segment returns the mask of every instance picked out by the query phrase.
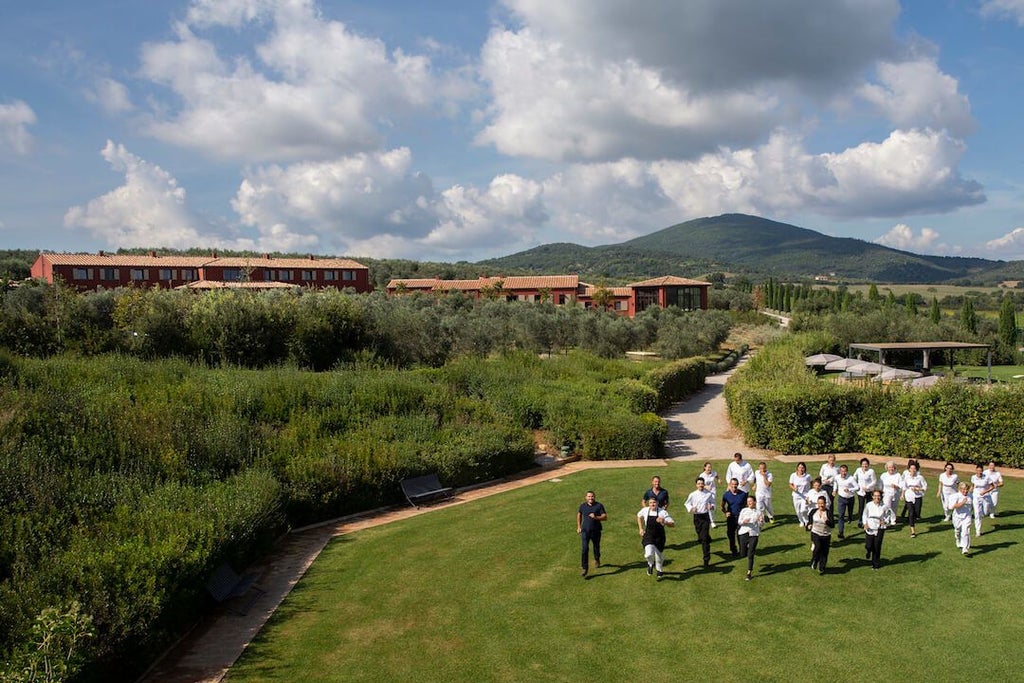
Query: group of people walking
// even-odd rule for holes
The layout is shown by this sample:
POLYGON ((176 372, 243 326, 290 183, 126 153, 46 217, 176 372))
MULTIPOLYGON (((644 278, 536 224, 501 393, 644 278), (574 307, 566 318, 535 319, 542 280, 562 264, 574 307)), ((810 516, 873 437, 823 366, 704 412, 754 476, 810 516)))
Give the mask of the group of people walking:
MULTIPOLYGON (((837 466, 835 456, 830 454, 814 479, 807 471, 806 463, 800 462, 788 479, 797 523, 811 534, 811 568, 825 574, 834 528, 839 539, 845 539, 846 525, 855 522, 865 533, 865 556, 875 571, 879 568, 885 530, 897 524, 899 502, 905 503, 901 516, 906 517, 911 538, 915 537, 927 484, 916 460, 911 459, 902 473, 897 473, 895 462, 887 461, 884 473, 878 477, 865 457, 851 475, 846 464, 837 466)), ((695 488, 687 497, 683 506, 692 517, 705 569, 710 565, 711 529, 717 527, 716 512, 723 513, 731 555, 747 559, 746 581, 751 580, 759 537, 764 524, 775 522, 772 494, 774 478, 763 461, 754 469, 736 452, 725 476, 726 488, 718 502, 718 476, 710 462, 704 463, 703 471, 694 479, 695 488)), ((952 522, 957 548, 967 555, 970 547, 970 525, 974 521, 975 535, 981 535, 984 515, 994 518, 1003 478, 991 461, 987 469, 979 464, 969 482, 960 480, 952 463, 946 463, 937 494, 944 512, 944 521, 952 522)), ((643 497, 643 507, 635 516, 649 575, 663 576, 666 529, 676 525, 669 512, 670 496, 657 475, 643 497)), ((608 517, 604 507, 589 490, 577 513, 577 532, 582 539, 581 576, 589 573, 588 546, 592 548, 595 562, 599 568, 601 524, 608 517)))

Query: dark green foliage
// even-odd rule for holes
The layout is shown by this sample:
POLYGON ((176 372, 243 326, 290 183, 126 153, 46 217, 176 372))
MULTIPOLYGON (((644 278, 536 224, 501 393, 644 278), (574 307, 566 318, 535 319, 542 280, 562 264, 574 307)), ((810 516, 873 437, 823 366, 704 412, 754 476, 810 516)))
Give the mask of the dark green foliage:
POLYGON ((644 377, 644 381, 658 393, 658 406, 659 410, 665 409, 673 403, 682 399, 694 393, 703 387, 706 375, 706 365, 703 358, 691 358, 672 363, 652 370, 644 377))
MULTIPOLYGON (((520 472, 534 463, 533 429, 545 430, 556 445, 567 445, 586 458, 647 458, 661 456, 666 423, 651 411, 696 390, 703 384, 704 358, 667 365, 603 359, 579 352, 544 359, 531 352, 507 351, 490 359, 468 356, 439 368, 404 371, 351 365, 344 372, 312 373, 282 367, 269 370, 211 369, 179 360, 148 362, 127 356, 33 360, 0 353, 0 557, 0 652, 7 656, 28 641, 32 622, 44 609, 78 600, 96 631, 85 645, 83 677, 94 681, 130 678, 205 608, 204 580, 225 559, 240 567, 264 550, 286 524, 299 525, 401 501, 400 479, 436 471, 445 485, 464 486, 520 472)), ((212 306, 246 306, 250 301, 217 301, 212 306)), ((148 320, 152 310, 144 308, 131 320, 148 320)), ((274 310, 272 300, 253 305, 265 312, 274 310)))
POLYGON ((1024 390, 1018 386, 981 387, 945 381, 928 390, 909 390, 900 386, 842 385, 819 381, 802 365, 801 335, 765 347, 726 384, 725 395, 732 419, 748 443, 786 453, 865 452, 899 458, 918 457, 940 460, 971 461, 991 458, 1012 467, 1024 466, 1024 425, 1019 418, 1024 409, 1024 390))

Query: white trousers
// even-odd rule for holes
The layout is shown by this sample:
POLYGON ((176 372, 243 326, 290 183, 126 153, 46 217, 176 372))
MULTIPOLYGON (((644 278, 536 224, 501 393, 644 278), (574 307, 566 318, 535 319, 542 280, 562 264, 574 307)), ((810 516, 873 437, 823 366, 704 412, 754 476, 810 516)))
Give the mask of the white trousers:
POLYGON ((645 558, 649 565, 654 564, 657 571, 661 573, 663 566, 663 553, 657 549, 657 547, 653 544, 648 544, 644 546, 645 558))
POLYGON ((808 522, 807 516, 808 512, 808 507, 807 502, 803 495, 795 493, 792 493, 792 499, 794 508, 798 521, 801 526, 806 526, 808 522))
POLYGON ((971 517, 967 515, 952 517, 955 541, 956 540, 956 547, 967 551, 970 547, 970 537, 971 517))
POLYGON ((981 535, 982 523, 983 518, 989 513, 991 502, 989 496, 973 496, 973 504, 975 531, 977 535, 981 535))
POLYGON ((755 494, 756 505, 756 509, 768 518, 774 519, 774 513, 771 495, 759 495, 755 494))

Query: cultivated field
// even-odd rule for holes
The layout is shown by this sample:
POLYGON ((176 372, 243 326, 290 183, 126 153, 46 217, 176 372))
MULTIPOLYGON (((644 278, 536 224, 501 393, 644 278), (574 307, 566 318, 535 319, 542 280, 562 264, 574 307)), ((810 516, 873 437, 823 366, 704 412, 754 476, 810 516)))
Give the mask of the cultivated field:
POLYGON ((1020 549, 1024 528, 1019 481, 1007 479, 998 520, 987 520, 970 558, 961 556, 934 496, 938 473, 926 472, 930 488, 916 539, 902 525, 886 536, 881 571, 871 571, 864 558, 862 533, 855 528, 833 547, 827 575, 811 571, 808 533, 795 527, 786 480, 794 467, 775 462, 775 505, 780 522, 764 529, 753 581, 744 582, 745 566, 729 557, 723 522, 714 531, 712 568, 703 571, 692 525, 682 506, 699 466, 689 463, 654 468, 592 470, 339 538, 327 548, 230 673, 229 681, 567 681, 628 681, 731 680, 790 681, 806 678, 837 680, 882 677, 886 680, 944 680, 977 674, 967 662, 983 662, 985 680, 1015 680, 1021 675, 1014 654, 1023 622, 1018 609, 1020 549), (671 494, 678 527, 668 530, 666 577, 659 582, 646 574, 634 518, 652 474, 659 474, 671 494), (611 515, 605 526, 603 567, 581 580, 574 513, 587 488, 594 488, 611 515))

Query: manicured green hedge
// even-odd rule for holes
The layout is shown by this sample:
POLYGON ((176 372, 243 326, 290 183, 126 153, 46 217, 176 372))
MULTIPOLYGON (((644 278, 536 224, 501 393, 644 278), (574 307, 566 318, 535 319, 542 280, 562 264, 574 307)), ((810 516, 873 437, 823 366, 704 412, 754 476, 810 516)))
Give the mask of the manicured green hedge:
POLYGON ((765 347, 731 378, 724 390, 732 422, 741 429, 747 444, 793 454, 840 452, 865 452, 902 459, 913 457, 941 460, 978 461, 992 459, 1012 467, 1024 466, 1024 388, 1017 386, 978 386, 945 381, 925 390, 912 390, 899 385, 857 384, 835 384, 819 380, 803 366, 804 340, 798 335, 765 347))
POLYGON ((691 358, 673 362, 652 370, 644 377, 644 381, 658 393, 658 410, 664 410, 673 403, 691 395, 703 387, 707 373, 706 361, 702 358, 691 358))

